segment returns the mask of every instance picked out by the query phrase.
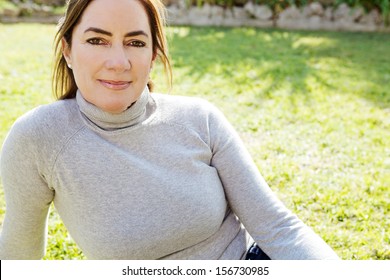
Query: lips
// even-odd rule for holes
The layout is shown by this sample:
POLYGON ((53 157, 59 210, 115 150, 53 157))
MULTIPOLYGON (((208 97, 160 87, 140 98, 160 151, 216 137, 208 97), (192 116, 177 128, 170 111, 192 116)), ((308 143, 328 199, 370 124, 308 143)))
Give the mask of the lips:
POLYGON ((100 84, 109 89, 114 90, 123 90, 129 87, 131 83, 132 82, 127 81, 123 81, 107 80, 97 80, 101 83, 100 84))

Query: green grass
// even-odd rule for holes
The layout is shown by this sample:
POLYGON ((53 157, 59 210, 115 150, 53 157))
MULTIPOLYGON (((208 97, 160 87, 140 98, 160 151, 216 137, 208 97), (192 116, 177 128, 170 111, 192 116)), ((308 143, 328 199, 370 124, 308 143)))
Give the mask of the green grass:
MULTIPOLYGON (((182 27, 169 29, 169 34, 174 70, 174 84, 172 94, 199 96, 209 100, 220 108, 238 131, 263 175, 283 202, 327 241, 343 259, 390 259, 390 169, 390 34, 377 34, 309 32, 288 32, 277 30, 258 30, 250 28, 227 29, 219 28, 194 28, 182 27)), ((52 100, 50 85, 51 46, 55 28, 49 25, 0 25, 0 119, 1 123, 0 145, 10 126, 19 115, 33 107, 52 100)), ((46 259, 75 259, 84 258, 81 252, 71 239, 54 209, 50 213, 48 246, 46 259)), ((161 70, 157 65, 153 77, 160 91, 167 90, 161 70)), ((5 210, 3 194, 0 198, 0 222, 5 210)))

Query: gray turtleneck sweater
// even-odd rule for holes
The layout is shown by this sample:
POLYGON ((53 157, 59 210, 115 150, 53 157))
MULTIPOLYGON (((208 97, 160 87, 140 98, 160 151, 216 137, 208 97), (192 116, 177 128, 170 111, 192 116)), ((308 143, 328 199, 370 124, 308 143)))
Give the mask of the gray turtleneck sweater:
POLYGON ((69 232, 88 258, 93 259, 242 259, 249 243, 248 233, 272 259, 337 259, 338 257, 328 245, 280 202, 264 181, 236 133, 220 112, 208 102, 195 98, 153 94, 145 90, 138 101, 122 114, 106 113, 85 100, 78 91, 76 99, 60 101, 34 109, 17 120, 6 139, 1 153, 1 174, 6 200, 6 213, 0 240, 0 259, 38 259, 44 256, 49 205, 53 202, 69 232))

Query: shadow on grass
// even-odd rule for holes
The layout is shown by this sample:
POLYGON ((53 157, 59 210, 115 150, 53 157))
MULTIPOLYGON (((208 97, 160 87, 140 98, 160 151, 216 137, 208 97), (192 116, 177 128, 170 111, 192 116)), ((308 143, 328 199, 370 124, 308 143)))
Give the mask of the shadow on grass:
POLYGON ((289 32, 277 30, 261 30, 242 28, 231 29, 225 28, 182 28, 173 28, 170 38, 173 42, 171 50, 175 68, 184 70, 185 75, 190 75, 193 81, 200 82, 207 75, 221 75, 234 82, 245 90, 251 88, 258 98, 266 98, 273 94, 281 88, 287 91, 293 101, 297 95, 309 99, 316 93, 316 87, 325 90, 358 95, 369 100, 379 107, 388 107, 390 103, 390 34, 384 34, 317 32, 289 32), (261 90, 256 90, 256 85, 260 86, 261 90))

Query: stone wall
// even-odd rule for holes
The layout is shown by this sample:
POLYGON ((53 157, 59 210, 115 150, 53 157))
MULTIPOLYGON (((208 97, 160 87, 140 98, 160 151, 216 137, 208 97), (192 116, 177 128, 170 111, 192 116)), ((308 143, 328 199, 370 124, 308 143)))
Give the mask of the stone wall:
POLYGON ((167 7, 168 13, 168 23, 172 25, 218 26, 251 26, 265 28, 275 27, 284 29, 303 30, 361 31, 367 32, 380 31, 390 32, 390 27, 385 25, 380 13, 376 10, 367 12, 362 8, 350 8, 347 4, 342 4, 337 7, 324 7, 320 2, 314 2, 303 8, 298 8, 295 6, 291 6, 276 15, 273 12, 267 5, 258 5, 251 2, 246 3, 243 7, 224 8, 220 6, 213 6, 206 4, 201 7, 187 7, 184 0, 176 0, 169 3, 167 7))
MULTIPOLYGON (((314 2, 303 8, 298 8, 295 6, 290 6, 276 15, 267 5, 260 5, 249 2, 242 6, 224 7, 206 4, 200 7, 196 6, 187 6, 188 0, 164 0, 167 7, 169 25, 219 26, 237 27, 244 26, 264 28, 277 28, 295 30, 326 30, 337 31, 390 32, 390 26, 385 26, 381 14, 376 10, 367 12, 362 8, 350 8, 347 4, 342 4, 336 7, 325 6, 319 2, 314 2)), ((37 22, 56 23, 60 17, 52 14, 49 6, 33 4, 30 2, 18 6, 17 10, 4 10, 0 17, 0 22, 18 22, 22 21, 33 22, 37 22)), ((42 4, 49 2, 53 2, 53 0, 48 1, 42 0, 42 4)), ((57 0, 59 4, 64 0, 57 0)))

